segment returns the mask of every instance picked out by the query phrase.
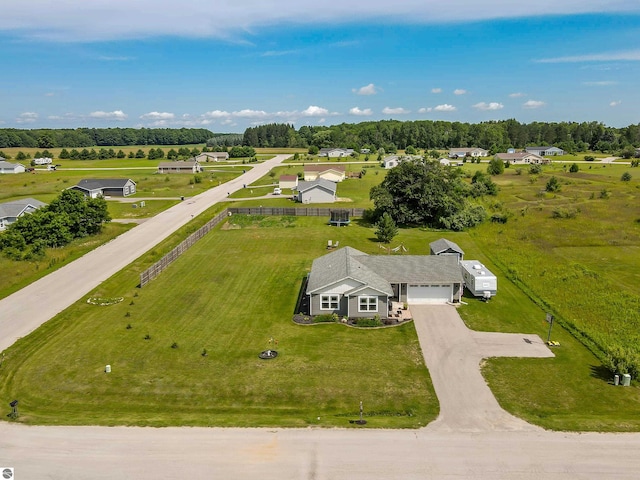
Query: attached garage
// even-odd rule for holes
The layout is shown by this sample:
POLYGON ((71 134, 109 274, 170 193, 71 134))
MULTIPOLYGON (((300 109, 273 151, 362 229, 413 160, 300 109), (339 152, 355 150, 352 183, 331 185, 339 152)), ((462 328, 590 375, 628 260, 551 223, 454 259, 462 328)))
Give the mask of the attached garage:
POLYGON ((409 304, 441 304, 452 301, 452 285, 429 285, 409 284, 408 286, 407 299, 409 304))

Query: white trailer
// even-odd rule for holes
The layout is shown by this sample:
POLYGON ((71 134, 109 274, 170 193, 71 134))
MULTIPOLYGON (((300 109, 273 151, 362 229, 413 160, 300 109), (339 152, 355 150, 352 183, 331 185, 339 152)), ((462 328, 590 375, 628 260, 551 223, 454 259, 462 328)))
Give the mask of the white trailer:
POLYGON ((482 264, 476 260, 465 260, 460 262, 463 277, 466 288, 475 296, 483 297, 487 299, 497 294, 497 277, 482 264))

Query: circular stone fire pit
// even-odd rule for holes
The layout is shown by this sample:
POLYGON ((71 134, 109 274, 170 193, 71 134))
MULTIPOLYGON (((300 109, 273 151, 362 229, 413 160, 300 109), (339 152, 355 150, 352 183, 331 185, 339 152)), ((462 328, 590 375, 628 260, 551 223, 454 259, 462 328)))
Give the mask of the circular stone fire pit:
POLYGON ((264 350, 266 351, 262 351, 259 355, 259 358, 267 360, 276 358, 278 354, 278 352, 274 350, 264 350))

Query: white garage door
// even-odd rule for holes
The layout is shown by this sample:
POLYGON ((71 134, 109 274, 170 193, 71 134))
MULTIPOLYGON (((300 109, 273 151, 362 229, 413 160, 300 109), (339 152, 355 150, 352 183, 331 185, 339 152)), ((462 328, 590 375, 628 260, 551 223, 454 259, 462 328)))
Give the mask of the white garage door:
POLYGON ((408 303, 413 304, 442 304, 451 300, 452 289, 451 285, 408 285, 408 303))

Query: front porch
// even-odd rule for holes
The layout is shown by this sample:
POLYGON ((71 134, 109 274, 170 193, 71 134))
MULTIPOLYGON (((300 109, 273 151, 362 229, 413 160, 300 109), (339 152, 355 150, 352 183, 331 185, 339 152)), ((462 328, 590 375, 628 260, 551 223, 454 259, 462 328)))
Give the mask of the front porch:
POLYGON ((390 306, 388 314, 388 318, 394 319, 400 322, 412 319, 411 311, 410 311, 407 305, 406 309, 404 308, 406 304, 403 302, 401 302, 390 300, 388 305, 390 306))

